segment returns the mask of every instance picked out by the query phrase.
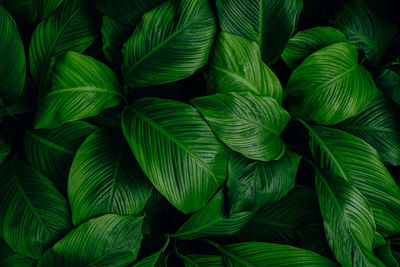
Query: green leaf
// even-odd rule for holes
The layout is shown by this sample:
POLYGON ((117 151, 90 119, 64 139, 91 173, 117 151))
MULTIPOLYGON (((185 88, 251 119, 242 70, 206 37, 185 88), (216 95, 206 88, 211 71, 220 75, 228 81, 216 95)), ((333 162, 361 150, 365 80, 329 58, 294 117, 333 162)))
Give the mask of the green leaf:
POLYGON ((269 162, 253 161, 243 157, 236 153, 231 156, 228 167, 227 194, 229 200, 231 213, 256 210, 260 207, 267 203, 276 202, 286 195, 295 185, 297 171, 301 157, 293 152, 287 151, 283 157, 276 161, 269 162))
POLYGON ((134 264, 132 267, 167 267, 167 259, 164 253, 165 250, 169 244, 169 240, 168 238, 164 245, 160 250, 141 260, 134 264))
POLYGON ((358 63, 358 54, 356 49, 350 43, 336 43, 325 47, 307 57, 294 71, 290 77, 285 90, 285 96, 289 105, 289 109, 293 115, 306 120, 311 120, 321 124, 335 124, 340 122, 355 115, 364 109, 377 92, 373 78, 367 69, 358 63))
POLYGON ((4 239, 15 252, 26 255, 34 259, 38 259, 44 250, 64 234, 71 226, 67 203, 63 196, 57 190, 53 183, 36 170, 22 162, 18 161, 10 161, 0 169, 0 231, 4 239))
POLYGON ((110 213, 125 215, 138 215, 144 208, 147 201, 150 197, 153 187, 144 175, 121 134, 103 130, 99 130, 91 134, 83 143, 79 148, 73 160, 68 180, 68 195, 71 207, 72 215, 72 220, 75 226, 85 220, 100 215, 110 213))
POLYGON ((0 5, 0 30, 1 34, 0 43, 0 62, 3 62, 0 65, 0 98, 6 105, 14 102, 22 95, 25 82, 26 68, 25 51, 23 45, 22 40, 18 31, 17 25, 12 17, 3 6, 0 5))
POLYGON ((125 136, 141 168, 153 184, 168 201, 181 211, 185 213, 193 212, 202 208, 217 190, 226 178, 228 150, 218 140, 196 109, 189 105, 173 100, 164 100, 156 98, 142 98, 124 110, 122 117, 122 128, 125 136))
POLYGON ((380 74, 376 79, 377 87, 381 90, 389 97, 395 102, 399 105, 400 105, 400 73, 396 73, 395 71, 388 69, 383 69, 380 74))
POLYGON ((365 1, 359 0, 354 0, 352 1, 346 1, 338 12, 333 17, 330 22, 337 27, 344 33, 346 34, 350 42, 360 49, 364 51, 368 60, 376 63, 383 55, 386 49, 396 34, 399 27, 389 19, 386 14, 380 14, 371 8, 365 1))
POLYGON ((87 221, 71 231, 44 254, 40 259, 38 266, 74 266, 78 267, 82 266, 126 266, 134 261, 140 248, 140 243, 142 239, 141 226, 142 228, 143 217, 137 218, 130 216, 124 216, 108 214, 103 216, 93 219, 87 221))
POLYGON ((117 22, 122 23, 127 25, 136 26, 144 14, 149 11, 153 8, 165 1, 166 0, 120 0, 116 3, 115 1, 111 0, 93 0, 92 2, 95 7, 103 13, 117 22))
POLYGON ((206 63, 216 32, 215 18, 209 0, 190 0, 176 1, 170 0, 146 13, 130 38, 125 44, 123 50, 123 61, 122 68, 125 84, 131 87, 142 87, 173 82, 187 77, 191 75, 199 69, 206 63))
POLYGON ((8 246, 1 238, 0 241, 0 266, 7 267, 34 267, 36 262, 32 259, 24 255, 16 253, 10 248, 8 246))
POLYGON ((315 181, 318 200, 324 222, 325 233, 329 244, 337 260, 344 266, 385 266, 373 253, 372 246, 376 228, 371 206, 367 200, 354 185, 340 176, 328 171, 320 171, 316 169, 316 176, 315 181))
POLYGON ((237 235, 242 241, 265 241, 277 243, 295 244, 300 240, 295 230, 304 225, 321 220, 318 205, 314 191, 310 188, 302 186, 301 187, 297 186, 284 197, 280 200, 274 203, 270 203, 264 206, 260 209, 237 235))
POLYGON ((42 128, 56 128, 68 122, 98 115, 102 110, 113 107, 118 105, 121 99, 120 86, 117 77, 112 70, 102 63, 90 57, 73 52, 69 52, 57 60, 53 70, 52 89, 45 97, 37 112, 35 120, 35 129, 42 128))
POLYGON ((39 23, 32 35, 29 51, 29 58, 31 75, 36 84, 40 87, 40 90, 46 92, 50 86, 51 72, 53 57, 62 55, 69 51, 82 52, 93 43, 97 36, 97 27, 90 13, 85 7, 83 0, 65 0, 51 16, 39 23))
POLYGON ((312 127, 307 125, 303 122, 309 130, 310 146, 315 161, 320 168, 331 170, 355 186, 366 198, 371 204, 375 221, 377 226, 377 232, 385 237, 400 232, 400 222, 398 219, 400 216, 400 189, 391 175, 381 161, 375 149, 361 139, 343 131, 324 127, 314 126, 312 127))
POLYGON ((171 235, 172 237, 180 239, 188 239, 190 240, 204 237, 227 236, 231 236, 240 230, 250 219, 255 212, 241 212, 230 215, 232 216, 227 216, 226 201, 222 188, 210 201, 205 207, 190 217, 178 230, 175 234, 171 235))
POLYGON ((268 65, 274 63, 280 56, 287 42, 296 29, 297 24, 303 4, 301 0, 217 0, 217 9, 221 30, 227 32, 244 37, 259 44, 261 51, 262 58, 268 65))
POLYGON ((222 257, 218 255, 205 255, 189 254, 191 255, 180 256, 184 259, 185 267, 211 267, 209 266, 218 267, 223 267, 225 266, 222 257))
POLYGON ((278 78, 268 66, 262 61, 259 47, 256 42, 248 40, 240 36, 224 32, 221 32, 214 45, 207 75, 207 89, 209 93, 226 92, 251 92, 257 95, 269 96, 276 99, 280 104, 282 101, 282 87, 278 78))
POLYGON ((318 266, 337 266, 337 264, 311 251, 306 250, 286 245, 277 244, 260 242, 243 242, 245 243, 240 243, 222 246, 214 243, 213 245, 220 251, 224 258, 225 266, 230 267, 239 267, 244 266, 248 267, 265 266, 318 266))
POLYGON ((8 9, 14 13, 25 18, 28 22, 32 23, 36 23, 42 20, 52 14, 57 7, 64 1, 62 0, 5 0, 8 9))
POLYGON ((335 127, 351 133, 357 136, 365 141, 377 150, 378 153, 383 162, 389 164, 397 166, 400 165, 400 111, 397 105, 396 105, 390 100, 381 96, 376 96, 369 104, 365 110, 360 113, 355 117, 351 118, 336 126, 335 127))
POLYGON ((64 124, 62 127, 49 130, 46 129, 26 132, 24 142, 25 150, 25 154, 29 163, 35 168, 43 173, 46 177, 50 178, 61 192, 66 194, 67 190, 67 179, 71 164, 76 151, 80 145, 88 135, 96 129, 96 127, 85 122, 76 121, 64 124))
POLYGON ((347 42, 345 35, 338 30, 334 28, 328 27, 313 27, 297 33, 290 39, 286 45, 284 50, 281 56, 283 60, 290 69, 295 69, 303 60, 316 51, 331 44, 343 42, 347 42))
POLYGON ((8 156, 11 150, 9 145, 7 145, 1 138, 0 140, 0 166, 4 163, 8 156))
POLYGON ((250 93, 221 93, 203 97, 196 98, 191 101, 205 118, 210 126, 218 137, 230 148, 235 151, 250 159, 265 161, 276 160, 283 156, 286 150, 283 142, 280 138, 281 133, 290 119, 289 113, 281 107, 277 101, 269 97, 257 96, 250 93))
POLYGON ((101 29, 102 37, 103 48, 103 52, 107 60, 111 62, 120 62, 122 58, 122 49, 123 45, 128 39, 131 33, 131 28, 128 26, 117 22, 107 16, 103 16, 103 21, 101 29))

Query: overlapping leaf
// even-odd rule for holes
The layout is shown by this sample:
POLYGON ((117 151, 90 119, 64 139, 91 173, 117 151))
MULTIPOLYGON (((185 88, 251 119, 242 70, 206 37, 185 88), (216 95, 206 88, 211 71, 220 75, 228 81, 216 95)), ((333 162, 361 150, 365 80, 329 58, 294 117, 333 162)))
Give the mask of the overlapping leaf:
POLYGON ((217 136, 231 149, 251 159, 263 161, 268 161, 278 159, 285 153, 285 146, 283 142, 280 138, 281 133, 290 119, 289 113, 281 107, 277 101, 269 97, 257 96, 248 92, 240 93, 231 92, 229 93, 220 93, 209 96, 201 97, 192 100, 192 102, 204 117, 217 136))
POLYGON ((8 9, 17 14, 23 17, 28 21, 32 23, 35 23, 49 16, 64 0, 5 0, 8 9))
POLYGON ((289 109, 293 115, 306 120, 311 120, 321 124, 335 124, 340 122, 355 115, 364 109, 372 99, 376 93, 376 87, 373 78, 367 69, 358 63, 358 54, 356 49, 350 43, 335 43, 321 49, 307 57, 294 71, 290 77, 285 90, 286 98, 289 105, 289 109))
POLYGON ((176 208, 185 213, 193 212, 202 208, 225 180, 228 151, 217 139, 196 109, 186 104, 172 100, 164 100, 156 98, 143 98, 125 109, 122 116, 122 128, 125 136, 141 168, 153 184, 176 208))
POLYGON ((102 37, 103 48, 103 52, 107 60, 111 62, 120 62, 122 58, 122 46, 128 39, 132 30, 129 26, 119 23, 110 18, 106 16, 103 16, 103 20, 101 29, 102 37))
POLYGON ((68 195, 71 207, 73 223, 76 225, 81 222, 89 218, 104 214, 111 213, 123 215, 137 215, 143 210, 147 201, 150 197, 153 188, 151 184, 144 175, 132 154, 127 143, 124 140, 122 135, 114 134, 110 131, 100 130, 91 134, 83 143, 79 148, 73 161, 69 175, 68 182, 68 195))
POLYGON ((169 244, 169 240, 168 238, 164 245, 160 250, 145 258, 135 263, 132 267, 166 267, 167 265, 167 258, 164 254, 164 253, 166 249, 169 244))
POLYGON ((179 1, 169 0, 146 13, 130 38, 125 44, 123 50, 123 63, 122 67, 124 76, 125 83, 131 87, 142 87, 173 82, 187 77, 191 75, 206 63, 216 31, 215 19, 210 2, 210 0, 187 0, 179 1))

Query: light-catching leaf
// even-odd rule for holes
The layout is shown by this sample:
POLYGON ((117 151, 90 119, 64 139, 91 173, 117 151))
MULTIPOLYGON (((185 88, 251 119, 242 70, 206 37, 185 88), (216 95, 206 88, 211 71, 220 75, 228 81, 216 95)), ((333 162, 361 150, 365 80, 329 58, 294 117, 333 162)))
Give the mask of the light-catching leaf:
POLYGON ((33 259, 21 254, 15 253, 1 238, 0 240, 0 266, 5 267, 33 267, 35 266, 35 262, 33 259))
POLYGON ((262 59, 268 64, 274 63, 280 56, 287 42, 296 29, 298 19, 303 5, 301 0, 217 0, 217 9, 221 30, 227 32, 244 37, 259 44, 261 51, 262 59))
POLYGON ((316 222, 321 220, 320 213, 315 193, 311 188, 301 186, 303 187, 296 187, 280 200, 274 203, 270 203, 262 207, 252 218, 236 235, 243 241, 260 241, 278 243, 283 243, 295 245, 299 240, 296 230, 300 227, 310 223, 316 222))
POLYGON ((0 231, 4 239, 15 252, 26 255, 34 259, 38 259, 45 249, 61 237, 71 226, 70 217, 66 200, 57 190, 53 183, 36 170, 22 162, 18 161, 10 161, 0 169, 0 231))
POLYGON ((80 145, 89 134, 96 129, 96 127, 85 122, 78 121, 67 123, 59 128, 48 130, 46 129, 26 132, 24 142, 25 150, 25 154, 29 163, 35 168, 43 173, 46 177, 50 178, 57 187, 62 193, 66 194, 67 190, 67 179, 71 164, 76 151, 80 145))
POLYGON ((230 211, 232 213, 255 210, 267 203, 276 202, 286 195, 295 185, 297 171, 301 157, 293 152, 287 151, 283 157, 276 161, 267 162, 255 161, 250 160, 236 153, 232 154, 228 166, 227 195, 228 196, 230 211))
POLYGON ((375 148, 383 162, 396 166, 400 165, 400 108, 389 99, 381 96, 376 96, 369 104, 365 110, 360 113, 355 117, 351 118, 336 126, 335 127, 351 133, 361 138, 375 148))
POLYGON ((216 191, 226 178, 228 150, 219 142, 207 124, 196 109, 189 105, 173 100, 164 100, 156 98, 142 98, 124 110, 122 117, 122 128, 125 136, 141 168, 153 184, 168 201, 181 211, 185 213, 193 212, 202 208, 216 191))
POLYGON ((99 130, 91 134, 83 143, 79 148, 73 160, 68 180, 68 195, 71 207, 72 215, 72 220, 75 226, 83 221, 96 216, 109 213, 124 215, 137 215, 143 210, 147 201, 150 197, 153 187, 141 170, 130 150, 122 135, 104 130, 99 130))
POLYGON ((44 128, 56 128, 68 122, 98 115, 102 110, 113 107, 118 105, 121 100, 120 87, 117 76, 111 69, 102 63, 90 57, 73 52, 69 52, 57 60, 53 70, 52 89, 45 97, 37 112, 35 120, 35 129, 44 128))
POLYGON ((283 60, 290 69, 294 69, 307 57, 318 50, 322 48, 331 44, 343 42, 347 42, 346 36, 338 30, 334 28, 330 27, 313 27, 297 33, 290 39, 286 45, 284 50, 281 56, 283 60))
POLYGON ((27 21, 31 23, 35 23, 40 21, 49 16, 64 0, 5 0, 8 9, 20 16, 24 17, 27 21))
POLYGON ((131 216, 123 216, 111 214, 107 214, 87 221, 71 231, 60 240, 41 257, 38 264, 39 267, 50 266, 74 266, 78 267, 91 266, 126 266, 134 261, 140 248, 140 244, 142 239, 142 227, 143 217, 139 218, 131 216))
POLYGON ((122 67, 125 84, 131 87, 142 87, 173 82, 187 77, 191 75, 199 69, 206 63, 216 32, 215 20, 211 5, 209 0, 187 0, 179 1, 169 0, 146 13, 130 38, 125 44, 123 50, 123 63, 122 67))
POLYGON ((0 30, 1 34, 0 43, 0 99, 5 105, 15 102, 22 94, 25 82, 26 70, 26 66, 25 51, 23 45, 22 40, 18 31, 17 25, 12 17, 3 6, 0 5, 0 30))
POLYGON ((310 140, 310 147, 315 161, 320 168, 330 170, 343 178, 355 186, 366 198, 371 204, 378 233, 385 237, 400 232, 400 222, 398 219, 400 216, 400 189, 391 175, 381 161, 375 149, 361 139, 341 130, 318 126, 309 126, 303 122, 308 129, 310 140))
POLYGON ((54 63, 53 57, 62 55, 69 51, 82 52, 93 43, 97 36, 97 27, 90 13, 86 8, 83 0, 65 0, 58 9, 49 17, 41 22, 33 32, 29 49, 29 58, 31 75, 36 84, 40 86, 40 90, 46 92, 50 86, 51 70, 54 63))
POLYGON ((311 120, 321 124, 335 124, 340 122, 355 115, 364 109, 376 94, 376 87, 373 78, 367 69, 358 63, 358 53, 355 47, 348 43, 335 43, 321 49, 307 57, 294 71, 290 77, 285 90, 285 94, 290 110, 294 116, 307 120, 311 120))
POLYGON ((119 23, 110 18, 106 16, 103 16, 103 20, 101 29, 102 37, 103 48, 103 52, 107 60, 111 62, 120 62, 122 58, 122 49, 123 45, 128 39, 132 30, 129 26, 119 23))
POLYGON ((337 260, 344 266, 386 266, 373 254, 372 247, 376 228, 371 207, 369 203, 356 187, 346 180, 338 175, 328 171, 321 171, 316 168, 316 176, 315 181, 318 200, 324 222, 325 233, 330 246, 337 260))
POLYGON ((282 87, 278 78, 266 64, 262 61, 260 51, 258 44, 243 37, 225 32, 221 32, 214 45, 207 75, 207 89, 209 93, 221 92, 221 93, 234 91, 237 92, 251 92, 258 95, 268 96, 274 98, 281 104, 282 98, 282 87))
POLYGON ((242 93, 231 92, 229 93, 220 93, 208 96, 196 98, 191 101, 204 117, 219 139, 223 141, 228 147, 237 152, 250 159, 265 161, 276 160, 283 156, 286 149, 284 144, 280 137, 281 133, 290 119, 289 113, 281 107, 277 101, 270 97, 258 96, 248 92, 242 93))

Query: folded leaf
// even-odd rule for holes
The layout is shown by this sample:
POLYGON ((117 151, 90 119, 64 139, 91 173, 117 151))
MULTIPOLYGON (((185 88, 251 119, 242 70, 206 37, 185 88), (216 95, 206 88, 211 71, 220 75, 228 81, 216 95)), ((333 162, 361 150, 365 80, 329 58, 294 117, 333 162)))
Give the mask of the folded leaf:
POLYGON ((351 133, 361 138, 377 150, 381 159, 385 163, 397 166, 400 165, 400 123, 399 119, 400 115, 400 109, 390 100, 381 96, 376 96, 369 104, 365 110, 360 113, 355 117, 351 118, 336 126, 335 127, 351 133))
POLYGON ((156 98, 142 98, 124 110, 122 117, 122 128, 125 136, 141 168, 153 184, 168 201, 181 211, 185 213, 193 212, 202 208, 217 190, 226 178, 228 150, 218 140, 196 109, 189 105, 173 100, 164 100, 156 98))
POLYGON ((373 79, 368 70, 358 63, 358 53, 354 46, 348 43, 335 43, 321 49, 307 57, 294 71, 290 77, 285 90, 286 98, 289 105, 289 109, 293 115, 306 120, 311 120, 321 124, 335 124, 353 116, 363 110, 376 94, 376 87, 373 79))
POLYGON ((377 232, 385 237, 400 232, 400 222, 398 219, 400 216, 400 189, 391 175, 381 161, 375 149, 361 139, 343 131, 324 127, 312 127, 307 125, 310 139, 310 146, 314 159, 318 166, 332 171, 354 185, 366 198, 371 204, 375 221, 377 226, 377 232))
POLYGON ((103 130, 99 130, 91 134, 83 143, 79 148, 73 160, 68 179, 68 195, 71 207, 73 224, 76 225, 85 220, 100 215, 110 213, 125 215, 138 215, 144 208, 147 201, 150 197, 153 187, 141 170, 130 150, 128 145, 120 134, 103 130))
POLYGON ((214 45, 207 75, 207 89, 209 93, 223 92, 251 92, 257 95, 269 96, 276 99, 280 104, 282 100, 282 87, 278 78, 266 64, 262 61, 260 51, 258 44, 243 37, 225 32, 221 32, 214 45))
POLYGON ((204 237, 227 236, 231 236, 241 229, 251 218, 254 212, 250 211, 240 212, 228 216, 226 208, 226 200, 222 188, 210 201, 205 207, 190 217, 178 230, 175 234, 171 235, 172 237, 180 239, 188 239, 190 240, 204 237))
POLYGON ((141 230, 143 218, 136 218, 132 216, 124 216, 109 214, 93 219, 87 221, 71 231, 60 240, 41 257, 37 266, 74 266, 78 267, 82 266, 126 266, 134 261, 137 256, 142 238, 142 234, 141 230))
POLYGON ((371 206, 367 200, 354 185, 340 176, 328 171, 322 171, 316 170, 316 176, 315 181, 318 200, 324 222, 325 233, 329 244, 337 260, 344 266, 386 266, 373 254, 372 247, 373 241, 376 228, 371 206))
POLYGON ((111 0, 93 0, 92 2, 95 7, 106 15, 114 20, 127 25, 136 26, 144 14, 163 2, 164 0, 120 0, 116 3, 115 1, 111 0))
POLYGON ((301 186, 303 187, 296 187, 280 200, 274 203, 270 203, 262 207, 251 219, 237 234, 238 238, 244 241, 264 241, 276 243, 296 244, 299 238, 295 231, 301 226, 321 220, 318 205, 314 191, 310 188, 301 186))
POLYGON ((67 123, 59 128, 47 130, 26 131, 24 142, 25 148, 25 154, 29 163, 35 168, 43 173, 45 176, 50 178, 62 193, 66 194, 67 190, 67 179, 71 164, 76 151, 80 145, 88 135, 96 129, 96 127, 85 122, 78 121, 67 123))
POLYGON ((25 18, 29 23, 35 23, 40 21, 47 17, 61 4, 63 0, 9 0, 5 0, 8 9, 14 13, 25 18))
POLYGON ((216 267, 223 267, 225 266, 222 257, 218 255, 203 255, 191 254, 189 255, 183 256, 185 267, 207 267, 211 266, 216 267))
POLYGON ((39 107, 35 120, 35 129, 42 128, 54 128, 59 127, 64 123, 98 115, 102 110, 113 107, 118 105, 121 99, 120 88, 117 76, 112 70, 102 63, 90 57, 73 52, 69 52, 57 60, 53 70, 52 89, 45 97, 43 102, 39 107))
POLYGON ((295 185, 297 171, 301 157, 293 152, 287 151, 283 157, 276 161, 267 162, 255 161, 250 160, 236 153, 231 156, 228 167, 227 194, 229 200, 230 212, 233 213, 244 211, 252 211, 257 209, 267 203, 276 202, 286 195, 295 185))
POLYGON ((0 240, 0 266, 7 267, 33 267, 35 266, 35 262, 33 259, 21 254, 16 253, 10 248, 8 246, 1 238, 0 240))
POLYGON ((120 62, 122 58, 122 52, 121 52, 123 45, 128 39, 131 33, 132 29, 128 26, 117 22, 107 16, 103 16, 103 21, 101 29, 102 36, 103 50, 105 56, 108 61, 113 62, 120 62))
POLYGON ((347 42, 346 36, 338 30, 334 28, 328 27, 313 27, 297 33, 290 39, 286 45, 284 50, 281 56, 283 60, 290 69, 294 69, 307 57, 318 50, 331 44, 343 42, 347 42))
POLYGON ((336 264, 326 258, 311 251, 306 250, 286 245, 277 244, 260 242, 243 242, 245 243, 240 243, 222 246, 214 243, 213 245, 220 251, 224 258, 225 266, 230 267, 246 266, 250 267, 263 266, 316 266, 338 266, 336 264))
POLYGON ((23 45, 22 40, 18 31, 17 25, 12 17, 3 6, 0 5, 0 30, 1 34, 0 43, 0 66, 0 98, 6 105, 15 102, 18 97, 22 95, 25 82, 26 68, 25 51, 23 45))
POLYGON ((0 231, 3 237, 8 244, 15 252, 26 255, 34 259, 38 259, 42 252, 62 236, 71 226, 67 202, 51 181, 36 170, 22 162, 18 161, 10 161, 0 169, 0 231))
POLYGON ((281 133, 290 119, 289 113, 281 107, 277 101, 269 97, 257 96, 248 92, 244 93, 221 93, 203 97, 196 98, 191 101, 204 117, 219 139, 223 142, 230 148, 235 151, 250 159, 265 161, 275 160, 280 158, 285 152, 285 146, 283 142, 280 138, 281 133))
POLYGON ((94 21, 89 12, 84 6, 84 0, 65 0, 58 9, 49 17, 41 22, 33 32, 29 49, 29 59, 32 78, 42 91, 46 92, 50 86, 51 70, 53 63, 51 58, 62 55, 69 51, 82 52, 93 43, 97 36, 97 28, 94 21))
POLYGON ((186 0, 178 1, 170 0, 158 6, 145 14, 130 38, 125 44, 123 50, 123 63, 122 68, 125 84, 131 87, 142 87, 173 82, 187 77, 191 75, 199 69, 206 63, 216 32, 215 18, 209 0, 186 0))
POLYGON ((244 37, 259 44, 261 50, 262 58, 266 64, 273 64, 280 56, 287 42, 295 30, 300 14, 303 5, 301 0, 217 0, 217 9, 221 30, 227 32, 244 37))

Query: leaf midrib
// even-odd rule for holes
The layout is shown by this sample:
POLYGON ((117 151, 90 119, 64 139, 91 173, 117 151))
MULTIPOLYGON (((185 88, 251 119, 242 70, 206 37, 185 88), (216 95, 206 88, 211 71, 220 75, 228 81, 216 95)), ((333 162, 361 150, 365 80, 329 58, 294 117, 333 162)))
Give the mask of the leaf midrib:
POLYGON ((223 68, 215 65, 211 65, 210 67, 227 75, 233 78, 235 78, 250 88, 252 91, 257 92, 257 87, 255 86, 250 82, 243 77, 239 75, 238 74, 233 72, 228 69, 223 68))

